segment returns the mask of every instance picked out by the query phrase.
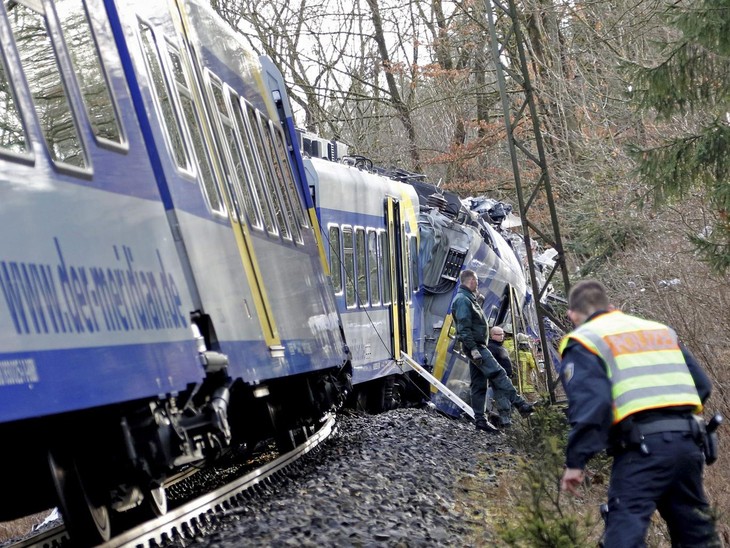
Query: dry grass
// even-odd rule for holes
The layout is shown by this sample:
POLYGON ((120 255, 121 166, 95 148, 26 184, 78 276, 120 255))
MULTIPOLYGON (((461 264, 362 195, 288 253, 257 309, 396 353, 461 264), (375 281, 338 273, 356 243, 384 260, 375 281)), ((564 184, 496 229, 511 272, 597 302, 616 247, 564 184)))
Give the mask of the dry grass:
POLYGON ((505 479, 513 476, 521 459, 513 455, 494 453, 489 453, 484 455, 483 459, 474 474, 460 478, 455 486, 456 500, 456 509, 461 512, 472 531, 467 545, 475 547, 500 546, 500 542, 497 531, 500 524, 506 520, 512 511, 510 505, 509 482, 505 479), (499 466, 490 466, 490 463, 499 463, 499 466))
MULTIPOLYGON (((538 411, 528 422, 518 421, 509 436, 510 444, 518 450, 519 455, 485 453, 474 474, 459 479, 455 487, 457 507, 473 530, 465 545, 470 547, 555 548, 578 548, 597 545, 603 531, 599 508, 607 499, 607 490, 610 473, 610 459, 604 455, 594 457, 587 470, 588 480, 577 498, 559 491, 559 481, 563 468, 564 443, 567 426, 561 423, 563 414, 555 407, 538 411)), ((728 535, 728 490, 730 459, 722 458, 716 465, 706 469, 705 485, 710 502, 718 514, 718 529, 724 546, 730 546, 728 535)), ((648 548, 670 548, 671 544, 666 525, 656 512, 647 533, 646 544, 648 548)))

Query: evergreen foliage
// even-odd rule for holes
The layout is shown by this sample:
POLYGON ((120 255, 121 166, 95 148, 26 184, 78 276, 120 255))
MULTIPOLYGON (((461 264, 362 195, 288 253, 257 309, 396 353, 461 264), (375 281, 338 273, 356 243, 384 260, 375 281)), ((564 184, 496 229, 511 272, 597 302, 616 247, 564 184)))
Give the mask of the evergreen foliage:
POLYGON ((611 262, 614 256, 640 240, 645 233, 645 228, 642 220, 628 212, 623 215, 617 215, 585 206, 582 210, 573 213, 571 221, 576 227, 573 237, 565 246, 569 251, 581 259, 580 272, 582 276, 588 276, 611 262))
POLYGON ((705 0, 700 2, 682 2, 671 5, 666 14, 667 23, 676 33, 676 39, 663 45, 663 62, 652 68, 634 66, 632 72, 637 88, 637 102, 640 109, 654 109, 660 118, 680 116, 694 129, 651 148, 631 147, 630 152, 638 164, 638 174, 654 191, 655 204, 685 197, 697 188, 702 192, 716 215, 703 233, 689 236, 702 256, 716 272, 725 273, 730 267, 730 132, 730 0, 705 0))
POLYGON ((559 485, 563 470, 567 425, 564 413, 555 407, 540 408, 529 420, 530 427, 525 430, 515 430, 510 434, 513 444, 528 456, 521 464, 519 477, 515 478, 513 489, 516 500, 510 517, 498 527, 498 533, 502 541, 509 546, 517 548, 576 548, 595 545, 603 527, 596 506, 585 508, 571 496, 565 496, 560 492, 559 485))

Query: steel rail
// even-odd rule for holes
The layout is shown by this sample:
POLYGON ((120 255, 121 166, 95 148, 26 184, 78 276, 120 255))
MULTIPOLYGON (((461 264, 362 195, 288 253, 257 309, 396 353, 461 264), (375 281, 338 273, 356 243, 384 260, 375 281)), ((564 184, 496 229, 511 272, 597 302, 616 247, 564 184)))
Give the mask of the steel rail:
MULTIPOLYGON (((329 438, 335 430, 336 421, 334 415, 328 415, 320 429, 299 446, 222 487, 196 498, 191 501, 173 509, 159 518, 149 521, 112 538, 99 548, 121 548, 165 545, 177 538, 192 537, 200 526, 215 519, 216 514, 238 505, 245 492, 291 465, 329 438)), ((62 524, 10 546, 14 548, 54 548, 74 545, 62 524)))

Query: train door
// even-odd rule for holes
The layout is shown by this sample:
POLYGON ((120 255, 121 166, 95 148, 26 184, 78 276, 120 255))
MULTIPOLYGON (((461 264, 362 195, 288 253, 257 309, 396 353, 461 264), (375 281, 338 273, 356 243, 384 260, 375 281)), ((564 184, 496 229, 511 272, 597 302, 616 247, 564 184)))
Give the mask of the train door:
POLYGON ((390 307, 391 337, 391 347, 394 359, 399 360, 401 351, 411 355, 412 350, 411 321, 409 311, 410 285, 407 236, 403 222, 403 214, 401 202, 393 197, 387 197, 385 204, 385 222, 387 229, 387 236, 386 241, 389 249, 383 250, 386 267, 389 271, 388 281, 390 284, 392 297, 390 307))

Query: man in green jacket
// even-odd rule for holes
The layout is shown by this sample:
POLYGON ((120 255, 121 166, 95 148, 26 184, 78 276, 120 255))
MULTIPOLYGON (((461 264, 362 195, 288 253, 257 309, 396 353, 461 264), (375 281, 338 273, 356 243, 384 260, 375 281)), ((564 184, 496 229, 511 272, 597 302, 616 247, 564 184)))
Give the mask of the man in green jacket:
POLYGON ((476 428, 493 434, 500 431, 486 419, 485 412, 487 388, 488 381, 492 383, 495 403, 500 417, 500 426, 508 428, 511 423, 511 409, 513 405, 523 416, 533 413, 533 405, 524 400, 517 392, 506 373, 487 348, 487 338, 488 328, 486 319, 477 298, 478 278, 473 270, 463 270, 460 275, 461 284, 452 304, 452 313, 456 326, 457 336, 462 344, 463 350, 470 361, 470 379, 471 405, 474 411, 476 428))

